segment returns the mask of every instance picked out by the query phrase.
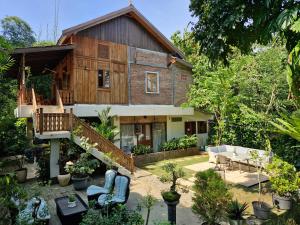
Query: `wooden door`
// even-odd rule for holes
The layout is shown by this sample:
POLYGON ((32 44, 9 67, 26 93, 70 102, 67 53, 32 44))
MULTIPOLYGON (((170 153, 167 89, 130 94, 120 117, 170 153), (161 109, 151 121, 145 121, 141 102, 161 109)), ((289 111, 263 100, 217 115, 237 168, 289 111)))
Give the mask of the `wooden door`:
POLYGON ((111 69, 112 73, 111 78, 111 102, 114 104, 127 104, 128 102, 128 88, 127 69, 127 65, 124 63, 118 63, 115 62, 111 63, 111 69))
POLYGON ((85 103, 95 103, 96 101, 96 85, 97 71, 95 70, 90 70, 79 68, 81 69, 77 69, 76 78, 76 85, 75 89, 76 97, 76 102, 85 103))

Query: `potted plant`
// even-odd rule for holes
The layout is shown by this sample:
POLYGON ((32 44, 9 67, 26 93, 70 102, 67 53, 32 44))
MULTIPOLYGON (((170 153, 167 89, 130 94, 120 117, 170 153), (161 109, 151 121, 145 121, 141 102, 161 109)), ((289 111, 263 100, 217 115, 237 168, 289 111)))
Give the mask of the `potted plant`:
POLYGON ((232 225, 243 225, 245 221, 243 217, 245 214, 247 207, 248 209, 248 205, 245 201, 243 204, 241 204, 236 200, 230 202, 227 209, 226 209, 228 220, 229 218, 229 223, 232 225))
POLYGON ((192 208, 193 212, 200 216, 200 218, 203 222, 204 219, 203 225, 218 225, 222 219, 226 217, 226 210, 231 200, 231 194, 229 193, 229 189, 225 182, 222 180, 221 176, 212 169, 207 170, 199 172, 195 175, 196 180, 193 188, 195 193, 192 199, 193 200, 193 204, 192 208))
POLYGON ((16 176, 17 181, 20 183, 24 183, 26 181, 27 175, 27 168, 24 167, 25 161, 25 156, 23 155, 18 155, 20 156, 16 156, 17 166, 18 164, 18 168, 19 169, 15 170, 16 176))
POLYGON ((251 158, 255 163, 255 166, 257 170, 258 188, 259 195, 258 196, 258 201, 253 201, 252 203, 254 215, 259 219, 265 220, 268 219, 271 211, 271 207, 266 203, 262 201, 261 200, 262 189, 261 182, 261 176, 263 168, 262 165, 265 160, 265 157, 267 157, 270 155, 270 151, 266 151, 265 155, 261 156, 259 155, 257 150, 253 150, 250 152, 251 158))
POLYGON ((71 208, 76 207, 76 197, 73 193, 72 195, 69 195, 68 198, 68 207, 71 208))
POLYGON ((162 196, 164 200, 168 207, 168 220, 169 220, 171 224, 176 224, 176 206, 179 202, 181 195, 177 192, 176 188, 178 179, 184 177, 185 174, 183 170, 175 164, 173 163, 168 163, 164 165, 163 164, 162 168, 167 174, 160 177, 161 182, 171 182, 170 190, 166 191, 162 191, 162 196))
POLYGON ((58 176, 57 174, 57 178, 60 186, 63 187, 68 185, 71 178, 71 174, 66 172, 65 167, 68 166, 72 165, 73 164, 70 160, 69 162, 67 162, 65 166, 62 170, 58 176))
POLYGON ((65 170, 72 175, 71 180, 72 178, 74 189, 77 190, 82 190, 87 188, 88 184, 88 175, 92 174, 94 171, 99 165, 99 161, 96 159, 92 159, 90 158, 90 154, 86 152, 81 154, 79 159, 75 162, 68 162, 65 167, 65 170))
POLYGON ((299 175, 298 175, 294 166, 284 161, 278 157, 274 157, 273 161, 267 167, 267 171, 270 176, 271 187, 274 193, 273 196, 273 204, 279 209, 288 210, 291 208, 293 195, 297 194, 298 188, 299 190, 300 180, 299 175))

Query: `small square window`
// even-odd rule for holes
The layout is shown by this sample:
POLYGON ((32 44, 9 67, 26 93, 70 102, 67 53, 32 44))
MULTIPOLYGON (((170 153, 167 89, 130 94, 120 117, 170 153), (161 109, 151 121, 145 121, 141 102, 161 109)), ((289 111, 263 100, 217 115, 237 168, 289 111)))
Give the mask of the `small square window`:
POLYGON ((100 70, 102 69, 98 70, 98 88, 109 88, 110 86, 110 74, 108 70, 100 70))
POLYGON ((159 73, 157 72, 146 72, 145 83, 146 93, 159 93, 159 73))
POLYGON ((198 132, 197 131, 198 134, 207 133, 207 122, 205 121, 198 121, 197 124, 197 130, 198 132))

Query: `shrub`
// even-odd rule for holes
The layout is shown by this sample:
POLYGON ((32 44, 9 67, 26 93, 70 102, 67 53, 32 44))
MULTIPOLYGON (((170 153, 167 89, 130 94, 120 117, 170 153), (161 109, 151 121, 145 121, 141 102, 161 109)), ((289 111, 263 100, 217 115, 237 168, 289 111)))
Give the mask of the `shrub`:
POLYGON ((225 183, 217 173, 212 169, 210 169, 205 171, 199 172, 195 175, 196 179, 194 187, 195 195, 194 193, 192 210, 208 223, 208 225, 212 225, 216 224, 219 220, 225 216, 226 210, 231 199, 231 196, 225 183))
POLYGON ((154 152, 153 151, 150 146, 142 145, 136 145, 138 146, 134 146, 132 150, 133 154, 136 155, 141 155, 146 154, 154 152))
POLYGON ((38 177, 38 179, 40 182, 40 183, 45 185, 49 182, 50 178, 50 148, 48 147, 46 148, 44 148, 39 157, 37 161, 38 165, 37 173, 38 177))
POLYGON ((241 204, 236 200, 230 202, 227 209, 226 210, 228 218, 234 220, 243 220, 243 215, 244 217, 247 207, 248 209, 248 205, 245 201, 243 204, 241 204))
POLYGON ((185 149, 189 148, 194 147, 197 145, 197 137, 196 135, 192 135, 190 136, 186 135, 180 138, 174 138, 166 142, 161 145, 161 151, 168 151, 180 149, 185 149))
POLYGON ((278 157, 274 157, 272 163, 270 163, 267 167, 268 174, 270 175, 271 187, 274 192, 278 195, 284 197, 296 193, 299 188, 300 182, 300 180, 299 176, 296 171, 295 167, 287 162, 284 161, 278 157))
POLYGON ((107 215, 104 213, 98 213, 100 212, 92 209, 90 209, 87 213, 87 214, 83 216, 82 223, 81 221, 80 225, 134 225, 143 225, 144 221, 141 215, 136 211, 127 209, 126 206, 122 205, 117 205, 119 206, 115 207, 111 213, 107 215))

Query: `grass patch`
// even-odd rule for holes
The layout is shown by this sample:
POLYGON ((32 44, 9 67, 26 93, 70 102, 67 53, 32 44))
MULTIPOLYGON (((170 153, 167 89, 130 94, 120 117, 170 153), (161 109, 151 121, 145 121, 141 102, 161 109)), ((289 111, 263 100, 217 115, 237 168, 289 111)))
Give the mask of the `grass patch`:
POLYGON ((184 168, 185 166, 191 165, 203 162, 207 162, 208 160, 208 156, 204 155, 199 155, 195 156, 191 156, 183 157, 161 161, 155 162, 156 163, 147 164, 141 168, 158 176, 160 176, 166 172, 161 168, 164 164, 169 162, 176 163, 178 166, 183 167, 183 169, 186 174, 184 178, 187 179, 191 177, 193 177, 196 172, 195 171, 184 168))

